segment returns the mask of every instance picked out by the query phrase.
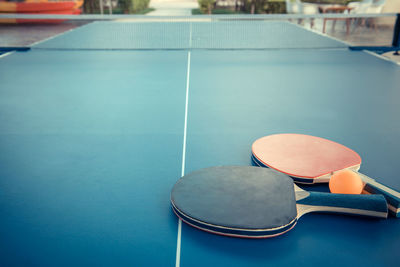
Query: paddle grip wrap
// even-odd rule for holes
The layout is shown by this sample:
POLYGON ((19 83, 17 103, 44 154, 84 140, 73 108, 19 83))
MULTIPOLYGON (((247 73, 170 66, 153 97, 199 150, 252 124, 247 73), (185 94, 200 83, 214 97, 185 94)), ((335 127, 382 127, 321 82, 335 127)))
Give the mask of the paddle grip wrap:
POLYGON ((374 217, 381 218, 386 218, 388 211, 387 203, 385 199, 382 195, 369 195, 347 194, 338 194, 315 192, 308 192, 311 194, 309 196, 296 202, 298 204, 305 205, 309 208, 307 212, 316 212, 320 211, 327 212, 339 212, 345 214, 350 214, 374 217))
POLYGON ((382 185, 379 186, 383 188, 380 188, 371 183, 367 183, 364 188, 365 191, 371 194, 381 194, 385 197, 389 207, 389 212, 395 217, 399 218, 400 216, 400 198, 390 193, 391 190, 394 190, 382 185))

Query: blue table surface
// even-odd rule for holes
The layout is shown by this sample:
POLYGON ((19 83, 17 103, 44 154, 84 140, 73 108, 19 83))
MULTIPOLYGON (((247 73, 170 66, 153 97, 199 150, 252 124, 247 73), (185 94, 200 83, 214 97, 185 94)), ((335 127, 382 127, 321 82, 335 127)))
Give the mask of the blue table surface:
MULTIPOLYGON (((362 51, 350 51, 341 43, 295 26, 287 26, 287 31, 306 36, 302 45, 311 47, 318 40, 330 49, 259 49, 266 45, 277 46, 279 40, 249 34, 249 42, 262 37, 261 43, 249 49, 240 49, 244 44, 237 42, 232 49, 221 49, 230 35, 222 36, 220 42, 213 37, 205 43, 204 25, 191 25, 192 39, 180 47, 175 38, 153 45, 157 38, 139 41, 129 36, 117 50, 107 49, 119 43, 112 38, 104 41, 97 39, 100 49, 95 50, 87 39, 102 38, 98 27, 130 28, 129 23, 93 23, 38 45, 28 52, 16 52, 0 58, 0 266, 175 266, 177 256, 178 220, 171 210, 169 200, 170 190, 181 174, 206 167, 220 165, 251 165, 250 148, 253 141, 265 135, 288 132, 310 134, 334 140, 355 150, 364 158, 360 171, 400 191, 398 170, 400 95, 400 66, 362 51), (69 40, 80 41, 79 49, 74 49, 69 40), (187 108, 187 126, 185 131, 185 108, 187 108), (202 48, 210 44, 215 50, 202 48), (66 49, 55 49, 62 44, 66 49), (183 144, 186 131, 185 152, 183 144)), ((398 266, 397 252, 400 245, 400 223, 398 219, 379 220, 328 214, 310 214, 301 218, 293 230, 279 237, 260 240, 237 239, 209 234, 182 224, 179 266, 281 266, 313 265, 336 266, 398 266)), ((171 35, 186 39, 186 24, 172 24, 171 35)), ((215 37, 230 27, 223 24, 221 28, 213 28, 215 37)), ((326 190, 326 185, 321 185, 315 190, 326 190)))

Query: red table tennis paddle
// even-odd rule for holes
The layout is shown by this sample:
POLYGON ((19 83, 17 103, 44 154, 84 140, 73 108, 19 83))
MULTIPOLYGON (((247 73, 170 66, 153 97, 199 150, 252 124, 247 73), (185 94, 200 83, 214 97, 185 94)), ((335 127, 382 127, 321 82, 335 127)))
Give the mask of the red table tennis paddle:
POLYGON ((258 165, 264 167, 268 167, 291 176, 295 182, 311 184, 316 183, 329 182, 330 177, 336 172, 344 169, 348 169, 357 172, 365 184, 364 189, 365 192, 384 195, 388 203, 389 207, 390 213, 397 217, 400 217, 400 193, 379 183, 363 174, 358 173, 361 163, 361 158, 356 152, 345 146, 323 138, 308 135, 298 134, 276 134, 263 137, 255 141, 252 146, 252 159, 258 165))
POLYGON ((278 236, 292 229, 302 215, 312 212, 329 212, 383 218, 387 218, 387 204, 385 198, 381 195, 363 195, 335 194, 304 191, 294 184, 292 179, 288 176, 271 169, 248 166, 219 166, 196 171, 184 176, 177 181, 171 192, 171 202, 173 210, 178 217, 186 223, 201 230, 217 234, 236 237, 255 238, 264 238, 278 236))

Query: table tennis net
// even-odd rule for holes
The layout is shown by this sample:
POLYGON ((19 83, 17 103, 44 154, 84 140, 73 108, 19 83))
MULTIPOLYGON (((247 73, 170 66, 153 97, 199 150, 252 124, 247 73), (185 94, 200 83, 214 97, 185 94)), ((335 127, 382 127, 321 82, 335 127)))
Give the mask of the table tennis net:
MULTIPOLYGON (((150 50, 154 49, 169 50, 204 49, 333 49, 346 48, 351 45, 363 29, 357 29, 356 20, 352 21, 350 32, 345 32, 345 23, 343 15, 326 16, 326 31, 322 33, 322 24, 325 16, 271 16, 266 15, 262 16, 201 16, 161 18, 146 16, 112 16, 108 19, 97 20, 98 16, 84 16, 84 20, 79 20, 79 16, 72 17, 65 22, 55 25, 36 25, 22 26, 21 30, 30 31, 40 27, 39 30, 53 30, 66 24, 69 26, 57 33, 35 43, 26 45, 32 49, 77 50, 150 50), (331 28, 334 17, 338 19, 335 29, 331 28)), ((369 36, 373 36, 374 41, 378 40, 378 45, 390 45, 393 37, 393 32, 391 28, 386 29, 381 26, 377 29, 367 25, 369 36), (382 37, 382 28, 387 35, 382 37)), ((392 21, 388 25, 394 25, 395 15, 383 17, 392 21)), ((4 44, 0 46, 21 46, 17 44, 4 44)), ((369 17, 365 19, 382 19, 369 17)), ((366 44, 371 45, 368 39, 366 44)), ((53 15, 49 17, 58 17, 53 15)))

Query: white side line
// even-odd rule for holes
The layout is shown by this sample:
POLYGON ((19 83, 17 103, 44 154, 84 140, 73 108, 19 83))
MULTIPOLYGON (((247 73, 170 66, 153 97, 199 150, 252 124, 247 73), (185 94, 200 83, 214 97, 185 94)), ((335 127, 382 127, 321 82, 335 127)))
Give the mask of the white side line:
MULTIPOLYGON (((395 61, 392 59, 388 57, 386 57, 382 55, 378 54, 368 50, 361 50, 364 52, 371 55, 386 61, 388 61, 397 65, 400 65, 400 62, 395 61)), ((393 52, 392 50, 391 52, 393 52)))
MULTIPOLYGON (((184 176, 185 172, 186 147, 187 131, 188 110, 189 96, 190 73, 191 54, 190 50, 188 53, 187 69, 186 86, 185 108, 184 127, 183 142, 182 155, 182 159, 181 176, 184 176)), ((176 267, 180 267, 180 261, 181 239, 181 228, 182 223, 180 219, 179 218, 178 227, 177 241, 176 258, 176 267)))
POLYGON ((0 54, 0 58, 5 57, 14 53, 16 51, 10 51, 12 52, 7 52, 1 55, 0 54))

